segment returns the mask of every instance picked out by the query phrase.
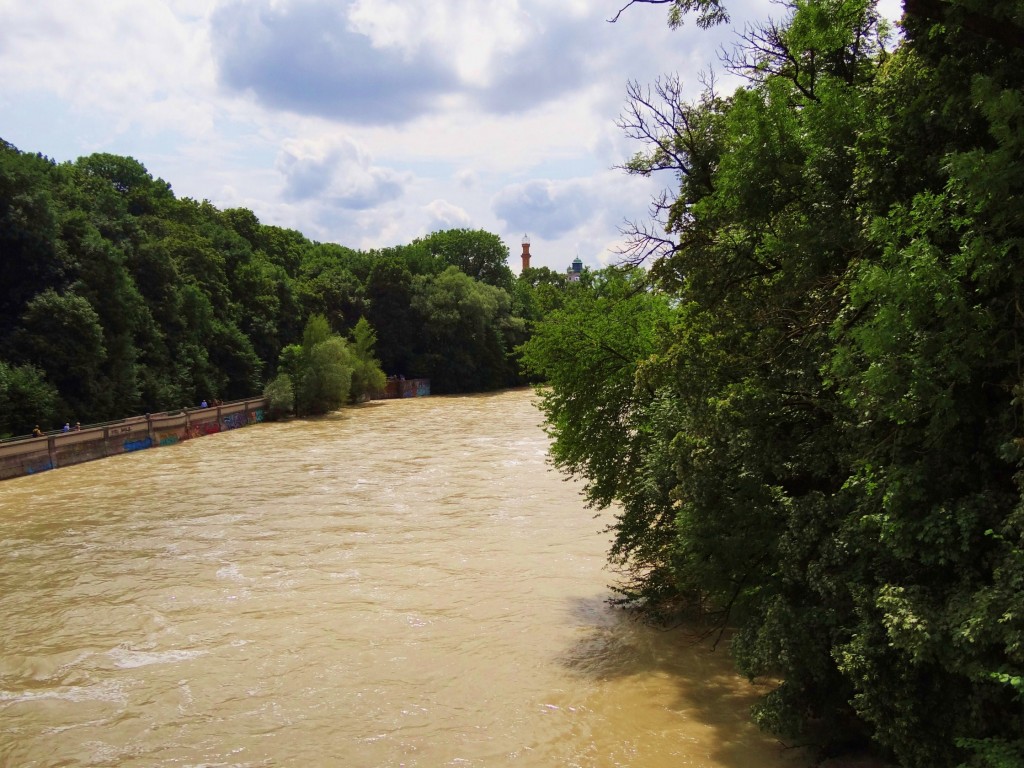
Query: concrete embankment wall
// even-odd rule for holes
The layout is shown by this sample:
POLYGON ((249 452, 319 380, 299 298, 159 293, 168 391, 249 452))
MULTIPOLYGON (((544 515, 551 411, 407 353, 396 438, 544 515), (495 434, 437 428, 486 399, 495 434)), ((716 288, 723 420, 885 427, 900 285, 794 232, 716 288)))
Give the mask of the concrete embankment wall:
POLYGON ((236 428, 263 421, 266 402, 264 398, 254 398, 215 406, 152 414, 86 427, 75 431, 52 433, 39 437, 19 438, 0 442, 0 480, 152 447, 172 445, 184 440, 236 428))
POLYGON ((401 379, 394 377, 389 377, 384 391, 371 396, 371 399, 391 399, 430 396, 430 379, 401 379))

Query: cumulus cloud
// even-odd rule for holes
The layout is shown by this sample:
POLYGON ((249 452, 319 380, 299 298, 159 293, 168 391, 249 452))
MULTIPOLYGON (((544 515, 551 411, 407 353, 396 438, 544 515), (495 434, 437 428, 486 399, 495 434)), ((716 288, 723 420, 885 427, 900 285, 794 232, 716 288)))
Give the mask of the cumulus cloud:
POLYGON ((538 265, 558 267, 561 260, 567 265, 576 254, 590 265, 617 262, 628 242, 622 231, 630 228, 629 221, 648 221, 650 201, 660 188, 658 180, 644 177, 628 176, 621 171, 611 169, 594 175, 566 181, 539 179, 504 187, 492 200, 492 209, 495 215, 506 223, 506 231, 527 232, 534 241, 538 265))
POLYGON ((464 208, 451 203, 445 200, 437 199, 424 206, 424 210, 428 216, 428 223, 427 228, 428 232, 447 229, 469 227, 471 218, 464 208))
POLYGON ((103 141, 131 132, 152 134, 171 129, 193 135, 209 129, 212 123, 206 98, 206 36, 201 20, 178 16, 180 10, 154 0, 81 0, 77 2, 18 3, 2 1, 4 23, 0 38, 0 66, 5 74, 3 88, 6 92, 23 91, 38 99, 49 93, 59 97, 69 108, 87 117, 102 112, 103 141))
POLYGON ((587 184, 577 180, 564 181, 534 180, 529 182, 507 186, 493 198, 492 207, 496 216, 504 221, 514 230, 536 233, 545 238, 556 239, 585 222, 592 213, 591 192, 587 184))
POLYGON ((221 82, 232 90, 252 93, 261 101, 271 107, 359 123, 403 122, 430 110, 438 97, 454 86, 454 75, 432 50, 424 49, 411 54, 395 47, 376 47, 370 37, 349 27, 345 6, 332 2, 305 0, 289 4, 276 3, 271 0, 235 0, 217 9, 211 16, 211 34, 221 82))
POLYGON ((394 170, 374 165, 371 158, 352 141, 344 139, 327 145, 317 142, 290 142, 282 149, 277 160, 277 167, 285 181, 283 195, 288 202, 296 202, 317 199, 343 209, 362 210, 391 201, 401 196, 406 179, 394 170))
POLYGON ((367 125, 404 123, 425 114, 443 111, 455 100, 495 114, 510 114, 548 102, 590 81, 603 58, 593 50, 593 33, 608 33, 599 9, 572 3, 552 4, 538 0, 496 0, 484 4, 474 0, 401 0, 229 0, 210 16, 210 36, 221 83, 231 91, 250 94, 269 107, 367 125))
POLYGON ((463 189, 471 189, 477 186, 479 182, 479 175, 474 169, 464 168, 455 173, 455 180, 463 189))

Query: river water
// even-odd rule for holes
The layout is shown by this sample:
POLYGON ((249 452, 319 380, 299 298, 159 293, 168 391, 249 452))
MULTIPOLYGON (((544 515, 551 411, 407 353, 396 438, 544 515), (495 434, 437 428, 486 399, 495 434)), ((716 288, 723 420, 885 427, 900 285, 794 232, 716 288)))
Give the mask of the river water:
POLYGON ((521 390, 490 395, 374 402, 311 421, 261 425, 0 483, 0 766, 449 766, 770 768, 806 764, 748 723, 748 709, 758 692, 731 671, 727 653, 695 645, 681 633, 654 630, 607 606, 606 521, 584 507, 577 488, 546 465, 547 440, 531 391, 521 390))

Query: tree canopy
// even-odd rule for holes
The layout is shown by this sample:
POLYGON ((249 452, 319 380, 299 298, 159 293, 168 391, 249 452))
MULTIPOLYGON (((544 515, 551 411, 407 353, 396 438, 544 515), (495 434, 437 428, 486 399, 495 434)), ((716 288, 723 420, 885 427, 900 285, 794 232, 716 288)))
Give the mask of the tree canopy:
MULTIPOLYGON (((512 293, 519 289, 506 263, 508 249, 497 236, 477 229, 434 232, 408 244, 367 251, 311 241, 296 231, 263 224, 247 209, 220 210, 207 201, 176 198, 169 183, 154 177, 134 158, 100 153, 59 164, 0 141, 0 359, 5 390, 0 395, 0 435, 26 434, 39 422, 44 428, 68 421, 98 421, 208 401, 252 396, 277 379, 288 348, 302 345, 303 329, 317 316, 338 339, 322 351, 307 350, 303 359, 326 379, 339 382, 329 362, 346 346, 352 397, 380 389, 379 373, 432 378, 433 392, 470 391, 521 383, 511 348, 523 340, 524 321, 512 315, 512 293)), ((335 402, 334 396, 323 399, 297 380, 277 389, 288 408, 335 402)))
MULTIPOLYGON (((708 87, 688 101, 678 75, 668 75, 649 87, 631 84, 620 126, 643 146, 624 166, 631 174, 666 174, 676 186, 654 202, 655 221, 634 225, 629 262, 647 265, 646 275, 625 280, 648 288, 608 298, 605 287, 538 320, 523 359, 550 383, 543 398, 560 466, 586 479, 587 496, 598 508, 616 504, 612 558, 623 569, 622 600, 654 616, 699 615, 710 632, 732 629, 731 649, 741 670, 780 681, 754 711, 760 725, 789 738, 818 743, 823 754, 864 743, 904 766, 1024 766, 1024 522, 1021 419, 1022 229, 1024 48, 979 26, 984 18, 1012 29, 1023 21, 1019 3, 906 2, 902 39, 893 43, 873 4, 864 0, 790 0, 785 19, 750 25, 724 63, 746 80, 732 95, 708 87)), ((696 11, 699 24, 718 22, 726 8, 717 2, 668 0, 674 25, 696 11)))

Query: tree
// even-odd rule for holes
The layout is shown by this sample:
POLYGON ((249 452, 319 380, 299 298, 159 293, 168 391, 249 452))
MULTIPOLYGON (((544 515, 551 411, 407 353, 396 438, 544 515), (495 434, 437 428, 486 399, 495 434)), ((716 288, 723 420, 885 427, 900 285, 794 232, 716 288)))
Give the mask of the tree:
POLYGON ((569 282, 565 274, 551 270, 546 267, 532 267, 522 271, 515 282, 512 291, 512 314, 523 319, 529 326, 561 306, 566 295, 569 282))
MULTIPOLYGON (((1020 23, 1019 3, 906 2, 905 41, 892 55, 883 46, 885 29, 871 3, 856 0, 793 0, 786 21, 752 26, 727 64, 749 81, 726 99, 709 87, 694 103, 683 102, 678 79, 666 78, 651 91, 632 84, 622 127, 646 147, 625 165, 631 173, 671 173, 679 188, 654 201, 658 221, 634 228, 634 261, 650 260, 656 289, 668 295, 671 312, 622 360, 621 389, 581 388, 608 353, 583 344, 561 368, 571 322, 560 322, 561 338, 543 321, 525 350, 553 387, 545 402, 558 460, 585 478, 590 499, 622 504, 613 554, 628 571, 622 597, 644 611, 694 610, 717 626, 737 629, 731 646, 742 671, 781 680, 754 712, 759 723, 777 733, 815 738, 825 751, 864 740, 905 766, 1023 765, 1024 620, 1017 610, 1024 582, 1020 416, 1021 174, 1022 50, 1012 33, 1020 23), (985 30, 978 17, 1005 21, 1010 35, 985 30)), ((725 14, 717 1, 667 0, 674 25, 692 10, 711 23, 725 14)))
POLYGON ((47 382, 42 371, 31 365, 12 366, 0 359, 0 437, 29 434, 36 424, 56 425, 62 413, 62 405, 57 389, 47 382))
POLYGON ((54 384, 69 407, 83 418, 93 417, 91 404, 96 396, 95 390, 99 384, 101 370, 107 354, 103 342, 103 332, 98 315, 86 299, 74 294, 61 295, 52 290, 46 290, 30 301, 21 319, 15 343, 21 359, 45 372, 47 380, 54 384))
POLYGON ((281 395, 287 387, 286 380, 294 385, 295 409, 299 415, 313 415, 326 413, 343 405, 349 397, 353 369, 352 356, 344 340, 332 332, 326 318, 321 315, 314 315, 308 320, 303 333, 302 345, 290 345, 283 350, 278 365, 279 373, 273 389, 281 395))
POLYGON ((372 268, 367 279, 365 295, 369 303, 366 316, 370 324, 378 333, 378 352, 383 370, 390 374, 411 376, 417 341, 424 326, 422 319, 413 306, 413 276, 405 264, 393 258, 379 260, 372 268))
POLYGON ((266 386, 263 391, 263 395, 268 401, 268 418, 272 420, 280 419, 294 412, 295 402, 294 389, 292 379, 287 373, 281 372, 270 382, 266 386))
POLYGON ((368 311, 368 302, 363 284, 350 268, 352 252, 347 249, 319 244, 310 251, 302 265, 298 289, 299 298, 307 315, 321 314, 327 317, 332 326, 337 328, 352 327, 358 318, 368 311))
POLYGON ((307 354, 305 374, 303 378, 300 393, 304 412, 312 414, 322 414, 338 408, 348 400, 353 370, 345 341, 337 336, 333 336, 311 347, 307 354))
POLYGON ((517 350, 525 368, 546 382, 538 389, 552 439, 551 453, 556 466, 585 481, 585 495, 590 505, 605 510, 617 501, 622 507, 610 529, 615 534, 610 559, 625 575, 625 583, 616 587, 624 599, 646 601, 656 610, 677 586, 671 575, 675 530, 670 493, 677 480, 667 453, 674 433, 671 401, 639 377, 643 362, 658 350, 658 329, 673 316, 668 295, 651 289, 646 273, 608 268, 596 273, 593 287, 572 293, 563 306, 537 322, 533 336, 517 350))
POLYGON ((661 5, 666 4, 670 6, 668 20, 669 26, 673 28, 681 26, 685 17, 688 13, 695 12, 699 13, 697 21, 699 27, 705 28, 729 21, 729 17, 724 5, 720 0, 629 0, 610 21, 616 21, 624 11, 634 4, 652 4, 661 5))
POLYGON ((3 254, 0 265, 0 347, 6 346, 17 322, 29 301, 47 288, 64 289, 70 259, 60 246, 58 238, 58 214, 52 197, 50 176, 56 172, 52 163, 20 152, 5 142, 0 141, 0 250, 3 254))
POLYGON ((155 212, 161 203, 173 199, 170 185, 161 179, 154 179, 145 167, 133 158, 104 153, 96 153, 79 159, 73 164, 83 175, 109 184, 112 190, 124 198, 127 212, 134 216, 155 212))
POLYGON ((414 241, 413 245, 422 245, 433 257, 442 261, 444 265, 456 267, 465 274, 476 280, 508 291, 512 290, 514 277, 507 263, 509 252, 507 247, 497 235, 481 230, 452 229, 433 233, 427 237, 414 241))
POLYGON ((356 324, 352 334, 352 343, 350 348, 353 364, 352 380, 350 397, 357 402, 373 394, 383 392, 386 385, 386 377, 375 354, 376 333, 363 316, 356 324))
POLYGON ((505 385, 515 373, 509 357, 512 348, 507 344, 507 332, 512 329, 509 295, 503 290, 474 280, 455 267, 450 267, 436 277, 420 276, 415 279, 412 306, 423 319, 422 350, 414 361, 413 370, 431 379, 431 389, 439 393, 465 392, 492 389, 505 385))
POLYGON ((474 323, 437 327, 449 336, 431 335, 413 301, 415 276, 426 285, 452 264, 492 283, 512 286, 505 247, 495 235, 452 229, 409 244, 362 252, 338 244, 310 242, 299 232, 261 224, 250 209, 219 210, 207 200, 176 199, 168 183, 154 177, 135 159, 100 152, 62 165, 0 143, 0 355, 28 383, 34 370, 42 373, 39 391, 56 389, 60 409, 73 409, 75 418, 109 419, 223 397, 248 397, 281 372, 288 374, 299 410, 333 408, 339 390, 357 398, 381 387, 382 370, 409 376, 425 373, 428 363, 444 371, 445 343, 480 359, 465 361, 473 375, 459 387, 489 387, 518 382, 507 351, 526 337, 526 322, 510 313, 507 294, 463 275, 474 287, 464 292, 470 303, 454 313, 468 318, 486 306, 485 332, 478 338, 459 340, 459 332, 475 333, 474 323), (326 321, 327 334, 315 344, 299 344, 307 320, 320 316, 326 321))
MULTIPOLYGON (((1019 249, 1021 238, 1021 133, 1024 51, 996 38, 984 40, 967 24, 936 25, 916 19, 908 27, 910 42, 896 53, 877 86, 875 99, 891 109, 889 120, 866 131, 861 157, 867 232, 877 257, 858 261, 848 272, 846 307, 834 329, 836 346, 828 365, 841 396, 857 418, 850 487, 861 522, 847 534, 869 576, 857 598, 857 621, 848 642, 837 649, 845 674, 858 681, 856 710, 906 765, 937 765, 970 759, 970 765, 1024 765, 1024 724, 1021 720, 1024 622, 1016 610, 1024 583, 1021 454, 1019 447, 1019 297, 1024 286, 1019 249), (892 167, 875 153, 897 145, 908 148, 892 167)), ((1016 3, 992 3, 980 11, 995 18, 1020 18, 1016 3)), ((950 17, 965 9, 952 2, 950 17)))

